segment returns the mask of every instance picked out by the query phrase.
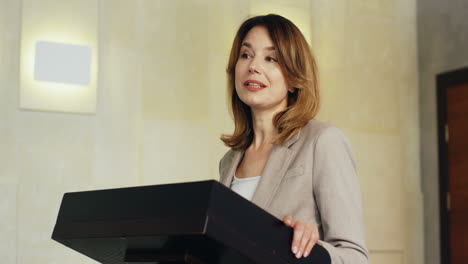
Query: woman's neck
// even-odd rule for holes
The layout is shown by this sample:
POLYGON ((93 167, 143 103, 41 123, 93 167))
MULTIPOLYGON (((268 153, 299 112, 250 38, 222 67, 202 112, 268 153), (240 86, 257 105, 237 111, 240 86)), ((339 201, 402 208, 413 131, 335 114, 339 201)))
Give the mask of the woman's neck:
POLYGON ((254 150, 258 150, 272 145, 272 141, 274 137, 278 135, 278 130, 273 124, 273 119, 278 111, 271 111, 253 110, 252 108, 252 120, 253 124, 254 136, 251 146, 254 150))

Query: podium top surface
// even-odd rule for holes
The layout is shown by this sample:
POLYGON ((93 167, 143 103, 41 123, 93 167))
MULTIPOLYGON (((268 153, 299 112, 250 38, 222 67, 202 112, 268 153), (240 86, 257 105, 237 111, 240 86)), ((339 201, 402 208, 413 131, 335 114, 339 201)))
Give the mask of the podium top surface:
POLYGON ((101 263, 112 264, 135 263, 204 263, 208 264, 253 263, 283 264, 288 263, 331 263, 329 254, 323 247, 316 245, 308 258, 296 259, 290 249, 293 231, 278 219, 232 191, 216 181, 206 181, 158 185, 91 191, 68 193, 64 195, 52 237, 55 240, 101 263))

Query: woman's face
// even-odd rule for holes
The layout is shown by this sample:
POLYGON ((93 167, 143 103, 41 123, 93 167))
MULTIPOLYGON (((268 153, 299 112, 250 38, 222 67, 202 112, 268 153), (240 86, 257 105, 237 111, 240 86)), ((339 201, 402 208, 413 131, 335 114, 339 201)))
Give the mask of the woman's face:
POLYGON ((253 110, 272 110, 276 112, 283 110, 287 107, 287 96, 288 90, 292 91, 292 88, 288 87, 287 83, 277 59, 275 48, 266 28, 262 26, 254 26, 248 33, 241 44, 240 53, 235 69, 235 87, 239 98, 253 110))

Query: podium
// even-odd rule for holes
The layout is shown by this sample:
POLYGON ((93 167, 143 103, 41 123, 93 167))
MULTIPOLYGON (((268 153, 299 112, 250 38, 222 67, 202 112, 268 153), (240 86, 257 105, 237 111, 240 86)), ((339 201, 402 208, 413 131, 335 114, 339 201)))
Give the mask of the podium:
POLYGON ((327 251, 319 245, 315 246, 307 258, 296 259, 290 250, 293 232, 292 228, 285 226, 283 222, 232 191, 215 180, 194 182, 68 193, 64 194, 53 233, 51 238, 62 244, 101 263, 108 264, 122 264, 126 263, 143 264, 273 264, 299 263, 330 264, 331 260, 327 251))

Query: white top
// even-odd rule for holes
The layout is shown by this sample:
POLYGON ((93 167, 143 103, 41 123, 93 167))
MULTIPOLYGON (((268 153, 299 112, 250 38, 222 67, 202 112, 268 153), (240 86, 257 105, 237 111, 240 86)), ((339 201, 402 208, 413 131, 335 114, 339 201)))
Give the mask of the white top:
POLYGON ((261 176, 258 176, 246 178, 237 178, 234 174, 233 180, 230 187, 232 190, 245 198, 250 201, 252 198, 254 194, 258 184, 261 176))

